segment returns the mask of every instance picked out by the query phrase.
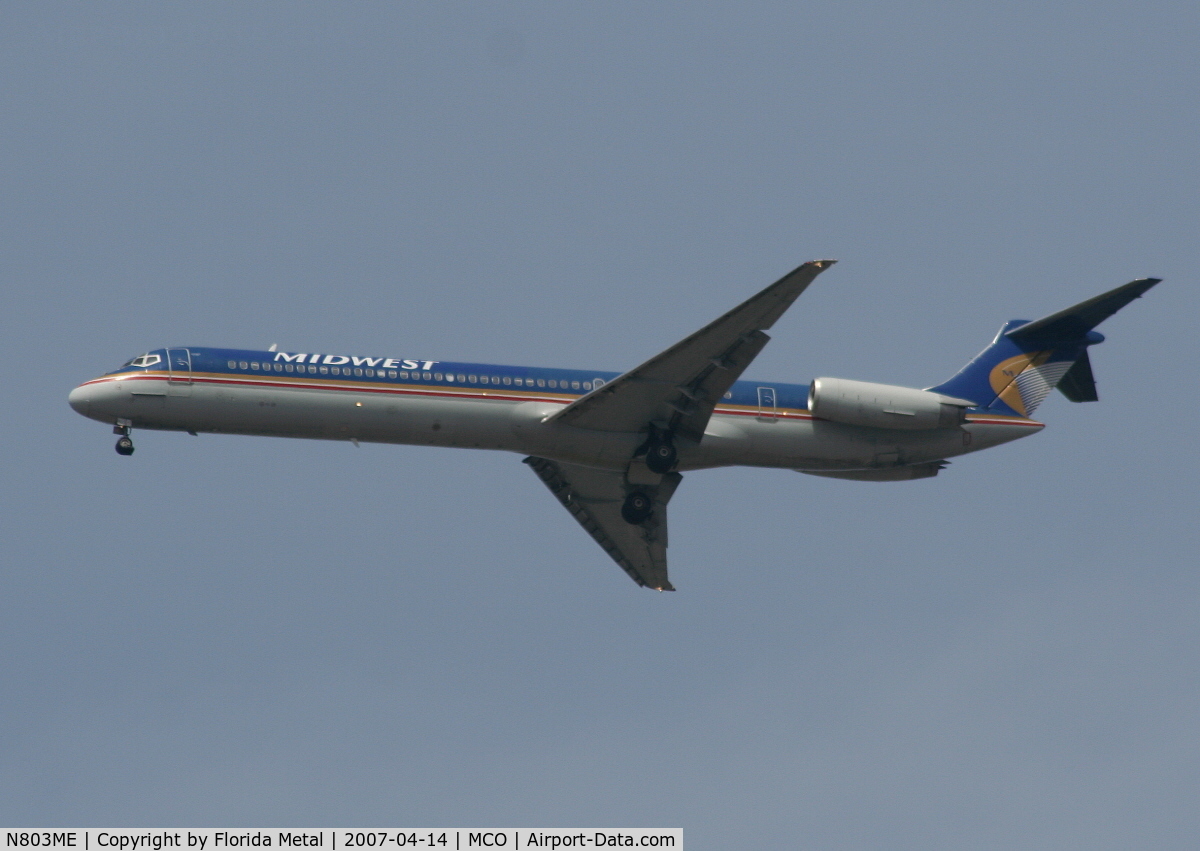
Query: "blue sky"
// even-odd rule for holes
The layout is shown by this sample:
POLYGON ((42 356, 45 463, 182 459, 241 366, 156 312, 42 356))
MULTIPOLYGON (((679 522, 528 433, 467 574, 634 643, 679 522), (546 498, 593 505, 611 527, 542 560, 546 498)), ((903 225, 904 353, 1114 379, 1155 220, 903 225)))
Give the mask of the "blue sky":
POLYGON ((7 4, 0 16, 0 275, 7 305, 0 318, 10 397, 0 523, 0 822, 30 825, 382 825, 683 826, 689 848, 1184 848, 1200 833, 1200 646, 1194 424, 1195 357, 1199 10, 1180 3, 845 4, 7 4), (1034 318, 1147 274, 1166 281, 1102 327, 1109 341, 1092 352, 1102 402, 1075 406, 1056 394, 1037 412, 1049 427, 1030 439, 959 460, 935 480, 874 485, 739 468, 690 474, 672 502, 672 595, 641 591, 588 539, 516 456, 446 450, 139 432, 136 457, 118 458, 107 430, 66 407, 70 387, 162 344, 255 347, 622 370, 669 346, 806 259, 839 258, 784 318, 747 376, 804 383, 819 374, 926 387, 947 378, 1011 318, 1034 318))

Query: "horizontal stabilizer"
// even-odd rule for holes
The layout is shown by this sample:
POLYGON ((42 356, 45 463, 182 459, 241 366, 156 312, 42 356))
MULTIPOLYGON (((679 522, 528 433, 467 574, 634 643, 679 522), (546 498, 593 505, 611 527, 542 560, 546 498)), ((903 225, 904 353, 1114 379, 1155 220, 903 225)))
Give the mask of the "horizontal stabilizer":
POLYGON ((1073 402, 1091 402, 1098 401, 1096 386, 1088 354, 1086 349, 1058 383, 1058 388, 1066 398, 1073 402))
POLYGON ((1134 281, 1046 317, 1027 323, 1007 332, 1006 336, 1019 342, 1045 340, 1082 339, 1095 327, 1161 281, 1156 278, 1146 278, 1134 281))

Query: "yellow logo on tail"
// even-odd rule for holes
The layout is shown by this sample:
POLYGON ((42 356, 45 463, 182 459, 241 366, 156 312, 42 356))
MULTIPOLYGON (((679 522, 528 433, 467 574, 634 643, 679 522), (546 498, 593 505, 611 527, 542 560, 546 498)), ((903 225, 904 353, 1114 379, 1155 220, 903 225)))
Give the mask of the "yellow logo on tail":
POLYGON ((1023 416, 1030 416, 1045 395, 1027 399, 1017 378, 1028 369, 1036 369, 1046 363, 1053 351, 1045 351, 1022 354, 1002 361, 991 370, 989 377, 990 384, 999 399, 1023 416))

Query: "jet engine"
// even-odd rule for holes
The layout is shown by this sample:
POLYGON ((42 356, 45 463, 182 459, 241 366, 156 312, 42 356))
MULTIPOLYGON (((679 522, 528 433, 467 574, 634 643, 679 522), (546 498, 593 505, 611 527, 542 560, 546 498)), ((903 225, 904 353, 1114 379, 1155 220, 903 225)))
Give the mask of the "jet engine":
POLYGON ((978 403, 919 389, 834 378, 817 378, 811 383, 808 400, 809 411, 816 417, 846 424, 879 428, 914 430, 956 427, 965 421, 965 409, 978 403))

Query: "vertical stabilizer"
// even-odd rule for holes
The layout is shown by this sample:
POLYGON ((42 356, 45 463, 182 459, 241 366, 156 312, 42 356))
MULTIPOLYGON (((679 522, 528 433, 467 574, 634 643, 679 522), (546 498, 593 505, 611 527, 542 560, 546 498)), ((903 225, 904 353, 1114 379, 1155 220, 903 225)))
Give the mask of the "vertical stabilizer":
POLYGON ((1057 386, 1072 401, 1096 401, 1098 397, 1087 348, 1105 339, 1093 328, 1158 283, 1161 279, 1147 278, 1134 281, 1059 312, 1035 321, 1013 320, 1005 324, 989 346, 948 381, 928 390, 974 401, 981 407, 999 413, 1030 417, 1049 392, 1057 386))

